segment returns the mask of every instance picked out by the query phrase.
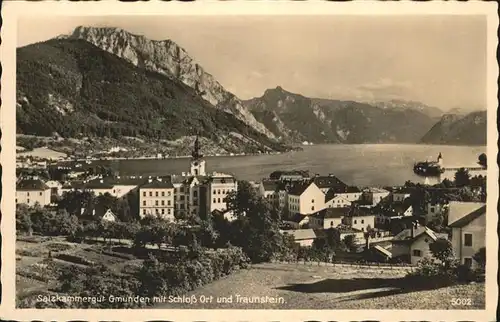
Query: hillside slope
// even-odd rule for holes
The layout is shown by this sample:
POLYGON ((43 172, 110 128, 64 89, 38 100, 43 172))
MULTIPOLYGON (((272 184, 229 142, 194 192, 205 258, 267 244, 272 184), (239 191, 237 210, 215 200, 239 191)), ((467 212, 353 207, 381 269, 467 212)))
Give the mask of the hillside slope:
POLYGON ((486 111, 476 111, 466 115, 448 114, 443 116, 440 121, 436 124, 422 137, 421 142, 428 144, 443 144, 466 145, 486 145, 487 131, 486 125, 487 117, 486 111))
POLYGON ((289 92, 278 86, 277 88, 265 90, 264 96, 245 101, 246 106, 250 109, 257 119, 261 122, 277 136, 289 142, 297 142, 308 141, 316 143, 344 143, 348 144, 369 143, 416 143, 434 125, 434 120, 429 116, 419 111, 412 109, 386 109, 359 102, 311 98, 289 92))
POLYGON ((75 29, 71 35, 59 37, 62 38, 83 39, 106 51, 126 60, 136 66, 162 74, 168 77, 179 81, 194 89, 198 94, 218 109, 231 113, 251 127, 273 139, 273 134, 262 124, 256 120, 252 114, 246 109, 238 98, 223 87, 212 75, 208 73, 181 47, 172 40, 155 41, 140 35, 136 35, 119 28, 101 28, 80 26, 75 29))
POLYGON ((276 150, 283 150, 283 147, 248 125, 234 115, 213 107, 209 102, 201 98, 193 89, 177 80, 138 67, 83 40, 67 39, 55 39, 17 49, 17 133, 43 136, 51 136, 56 133, 63 137, 93 136, 98 137, 139 137, 148 141, 154 141, 159 137, 166 140, 173 140, 196 134, 200 134, 228 152, 252 152, 276 150))

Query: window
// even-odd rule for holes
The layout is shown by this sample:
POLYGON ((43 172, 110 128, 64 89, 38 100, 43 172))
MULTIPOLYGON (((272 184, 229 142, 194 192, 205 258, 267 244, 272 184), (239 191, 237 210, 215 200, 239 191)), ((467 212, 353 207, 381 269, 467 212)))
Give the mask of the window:
POLYGON ((146 201, 143 201, 143 206, 146 206, 146 201))
POLYGON ((197 197, 197 191, 194 191, 193 193, 193 197, 197 197))
POLYGON ((28 191, 27 194, 28 198, 30 195, 30 193, 28 191))
POLYGON ((428 243, 429 241, 429 239, 427 238, 425 238, 425 242, 428 243))
POLYGON ((216 203, 216 198, 213 198, 213 203, 216 203))
POLYGON ((161 205, 164 206, 165 205, 165 201, 163 200, 161 200, 161 205))
POLYGON ((330 224, 331 227, 333 227, 333 221, 331 221, 330 224))
POLYGON ((165 213, 165 209, 162 208, 161 210, 161 214, 164 215, 165 213))
POLYGON ((314 203, 314 199, 313 198, 311 202, 314 203))
POLYGON ((431 213, 434 213, 435 212, 435 208, 433 207, 430 208, 431 213))
POLYGON ((155 206, 158 206, 159 203, 158 200, 155 200, 155 206))
POLYGON ((149 194, 150 197, 152 197, 152 191, 150 191, 149 194))
POLYGON ((159 196, 159 192, 157 190, 155 193, 156 198, 157 197, 159 196))
POLYGON ((465 235, 464 233, 464 246, 471 247, 472 245, 472 234, 470 234, 466 233, 465 235))
POLYGON ((217 202, 220 203, 221 201, 220 197, 219 199, 218 197, 217 202))
POLYGON ((472 267, 472 258, 468 257, 469 258, 464 258, 464 265, 470 268, 472 267))
POLYGON ((170 216, 171 213, 171 209, 167 209, 169 210, 167 211, 170 216))
POLYGON ((156 216, 157 215, 159 214, 159 209, 155 209, 156 216))
POLYGON ((221 190, 219 188, 217 191, 217 194, 221 194, 221 190))
POLYGON ((167 202, 168 207, 169 206, 171 206, 171 201, 169 199, 167 202))
POLYGON ((144 191, 143 194, 144 197, 146 197, 146 191, 144 191))
POLYGON ((421 257, 421 251, 416 249, 414 250, 413 251, 412 255, 416 257, 421 257))
POLYGON ((314 206, 313 207, 312 205, 311 210, 314 211, 314 206))
POLYGON ((29 204, 30 203, 30 199, 27 199, 27 203, 29 204))
POLYGON ((171 196, 171 191, 168 191, 168 196, 171 196))
POLYGON ((361 220, 361 224, 364 224, 364 220, 361 220))
POLYGON ((146 209, 143 209, 143 215, 146 215, 146 209))
POLYGON ((354 224, 357 224, 357 220, 354 220, 354 224))
POLYGON ((40 192, 39 195, 42 196, 42 192, 40 192))
POLYGON ((165 191, 162 191, 161 194, 162 197, 166 196, 165 195, 165 191))

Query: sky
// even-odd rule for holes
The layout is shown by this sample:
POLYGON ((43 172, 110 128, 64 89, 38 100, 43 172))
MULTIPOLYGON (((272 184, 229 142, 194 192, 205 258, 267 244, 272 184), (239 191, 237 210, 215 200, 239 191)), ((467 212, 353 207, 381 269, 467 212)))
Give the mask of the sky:
POLYGON ((70 33, 76 26, 118 27, 154 40, 171 39, 185 49, 192 58, 211 74, 227 89, 243 100, 262 96, 266 89, 280 86, 289 91, 310 97, 366 101, 395 99, 414 100, 446 110, 457 107, 467 110, 486 108, 486 53, 487 35, 486 18, 482 16, 343 16, 150 16, 146 18, 138 16, 66 17, 49 18, 35 17, 18 19, 18 47, 70 33))

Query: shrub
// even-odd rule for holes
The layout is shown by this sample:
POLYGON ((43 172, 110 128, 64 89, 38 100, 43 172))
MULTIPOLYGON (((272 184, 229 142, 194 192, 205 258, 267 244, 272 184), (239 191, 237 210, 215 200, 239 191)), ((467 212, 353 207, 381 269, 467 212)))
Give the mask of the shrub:
POLYGON ((467 283, 478 280, 477 279, 477 275, 475 271, 474 271, 469 267, 465 265, 459 265, 456 269, 456 274, 457 280, 458 282, 467 283))
POLYGON ((56 258, 67 261, 72 262, 78 264, 90 266, 95 265, 95 262, 86 259, 80 256, 67 254, 65 253, 61 253, 63 254, 59 254, 55 255, 56 258))

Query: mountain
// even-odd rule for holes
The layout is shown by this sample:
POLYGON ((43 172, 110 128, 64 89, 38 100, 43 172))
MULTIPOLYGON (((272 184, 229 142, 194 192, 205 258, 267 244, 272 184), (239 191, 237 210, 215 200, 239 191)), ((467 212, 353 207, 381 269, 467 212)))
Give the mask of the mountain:
POLYGON ((233 114, 215 108, 206 100, 201 98, 195 90, 176 79, 138 67, 83 40, 77 39, 54 39, 17 49, 17 133, 41 136, 52 136, 56 134, 66 138, 72 138, 84 136, 95 137, 112 137, 118 139, 125 137, 141 138, 147 142, 155 141, 159 138, 173 141, 198 134, 206 138, 226 152, 252 152, 278 150, 283 150, 283 146, 244 122, 233 114))
POLYGON ((384 101, 378 101, 370 102, 369 104, 385 109, 394 110, 403 110, 408 109, 418 111, 429 116, 434 118, 443 116, 443 111, 436 107, 429 106, 420 102, 414 101, 410 101, 395 99, 392 100, 384 101))
POLYGON ((315 143, 416 143, 432 127, 435 122, 431 117, 419 111, 412 109, 386 109, 359 102, 311 98, 289 92, 279 86, 274 89, 267 89, 262 97, 254 98, 244 102, 254 116, 277 136, 287 142, 296 142, 309 141, 315 143))
POLYGON ((424 135, 421 140, 422 143, 433 144, 475 145, 486 145, 487 129, 486 125, 487 117, 486 111, 477 111, 465 115, 449 114, 444 115, 439 122, 432 127, 429 132, 424 135))
POLYGON ((192 88, 202 97, 218 109, 234 114, 237 118, 270 138, 274 138, 272 133, 264 125, 257 121, 236 96, 226 90, 212 75, 208 73, 182 48, 171 40, 154 41, 140 35, 135 35, 119 28, 100 28, 79 26, 70 35, 58 37, 60 38, 83 39, 106 51, 126 60, 136 66, 165 75, 169 78, 178 80, 192 88))

